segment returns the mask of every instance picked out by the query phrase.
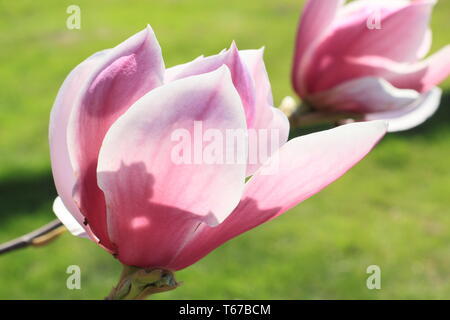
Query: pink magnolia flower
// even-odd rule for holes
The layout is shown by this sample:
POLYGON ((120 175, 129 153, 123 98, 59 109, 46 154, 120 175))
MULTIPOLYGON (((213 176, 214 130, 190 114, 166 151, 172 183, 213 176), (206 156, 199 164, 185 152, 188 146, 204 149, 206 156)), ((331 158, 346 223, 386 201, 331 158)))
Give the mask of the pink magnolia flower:
MULTIPOLYGON (((149 27, 114 48, 97 53, 83 62, 72 71, 61 88, 52 111, 50 125, 50 144, 53 175, 59 196, 54 205, 54 212, 74 234, 90 238, 115 255, 124 264, 148 268, 155 267, 177 270, 189 266, 226 241, 275 217, 314 194, 339 177, 368 153, 386 131, 385 123, 378 121, 351 125, 287 141, 289 125, 285 116, 273 107, 270 85, 260 50, 238 51, 235 45, 215 56, 198 58, 191 62, 165 69, 159 45, 152 31, 149 27), (279 131, 280 146, 264 164, 249 165, 245 162, 177 164, 172 159, 173 143, 171 136, 179 127, 193 134, 195 121, 221 132, 231 129, 247 131, 257 128, 279 131), (278 165, 273 174, 264 174, 264 169, 274 163, 278 165)), ((246 148, 239 151, 246 156, 258 141, 248 139, 246 148)))
POLYGON ((344 5, 345 0, 308 0, 298 28, 292 77, 294 88, 298 95, 309 105, 317 110, 326 111, 350 112, 363 115, 365 120, 384 119, 389 120, 389 131, 399 131, 409 129, 422 123, 436 111, 440 103, 441 91, 436 86, 450 74, 450 45, 422 61, 429 51, 431 43, 431 32, 428 25, 435 0, 381 0, 377 1, 359 0, 344 5))

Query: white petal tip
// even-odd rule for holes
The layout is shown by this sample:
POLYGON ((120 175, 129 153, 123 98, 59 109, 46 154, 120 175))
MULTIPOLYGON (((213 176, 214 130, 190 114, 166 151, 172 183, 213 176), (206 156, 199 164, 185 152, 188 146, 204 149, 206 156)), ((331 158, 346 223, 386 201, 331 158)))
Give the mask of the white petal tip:
POLYGON ((71 214, 65 206, 62 201, 60 197, 57 197, 54 201, 53 206, 53 210, 58 219, 62 222, 67 229, 75 236, 83 238, 89 238, 85 230, 82 226, 71 214))
POLYGON ((442 93, 442 89, 436 87, 421 96, 412 104, 401 110, 369 114, 366 116, 366 120, 372 120, 381 119, 389 123, 388 132, 399 132, 408 130, 422 124, 436 112, 440 104, 442 93))

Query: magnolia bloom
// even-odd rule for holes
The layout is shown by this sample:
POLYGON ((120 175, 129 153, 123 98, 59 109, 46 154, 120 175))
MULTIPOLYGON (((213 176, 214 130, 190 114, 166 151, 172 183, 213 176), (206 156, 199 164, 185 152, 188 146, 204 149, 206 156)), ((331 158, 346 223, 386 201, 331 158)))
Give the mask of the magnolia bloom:
POLYGON ((431 46, 431 32, 428 25, 435 0, 376 0, 358 0, 344 5, 345 0, 309 0, 306 5, 298 28, 292 77, 294 89, 305 103, 315 109, 326 112, 357 113, 365 120, 386 119, 389 123, 389 131, 407 130, 422 123, 436 111, 440 103, 441 91, 436 86, 450 74, 450 46, 447 46, 423 61, 431 46))
MULTIPOLYGON (((54 211, 61 221, 76 235, 88 237, 116 256, 123 264, 141 267, 178 270, 189 266, 226 241, 275 217, 314 194, 339 177, 368 153, 386 131, 386 123, 378 121, 350 125, 288 141, 289 125, 287 119, 273 104, 270 85, 263 61, 262 50, 239 51, 233 43, 230 49, 210 57, 200 57, 191 62, 171 68, 165 69, 159 45, 152 30, 148 27, 114 48, 94 54, 74 69, 62 85, 51 114, 50 129, 50 144, 53 175, 59 196, 54 204, 54 211), (213 162, 175 163, 173 157, 174 144, 173 133, 181 129, 194 135, 197 122, 224 135, 230 129, 246 132, 262 129, 277 132, 275 148, 264 164, 243 162, 213 162), (263 170, 269 167, 276 168, 268 174, 263 170)), ((244 135, 245 147, 237 150, 246 160, 251 150, 260 148, 260 140, 244 135)))

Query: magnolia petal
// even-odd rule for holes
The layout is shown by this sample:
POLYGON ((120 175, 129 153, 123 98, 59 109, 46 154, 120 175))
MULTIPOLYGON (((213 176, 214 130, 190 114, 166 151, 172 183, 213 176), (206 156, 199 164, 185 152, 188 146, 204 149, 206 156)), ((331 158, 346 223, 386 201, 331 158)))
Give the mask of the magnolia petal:
POLYGON ((59 196, 54 200, 53 207, 53 211, 57 217, 64 225, 69 231, 69 232, 75 236, 83 238, 89 238, 89 237, 82 224, 77 221, 73 215, 65 206, 63 202, 59 196))
POLYGON ((219 53, 219 54, 207 57, 200 57, 188 63, 170 68, 166 71, 165 82, 166 83, 191 76, 210 72, 216 70, 225 64, 230 70, 234 84, 242 100, 243 107, 245 111, 248 127, 252 127, 256 111, 255 110, 255 90, 251 76, 239 53, 238 49, 235 43, 233 42, 230 48, 219 53))
POLYGON ((423 93, 427 92, 434 87, 438 85, 450 75, 450 46, 446 46, 423 61, 412 63, 399 63, 383 57, 377 56, 368 56, 348 59, 345 63, 345 68, 348 76, 341 75, 341 80, 358 78, 358 75, 366 77, 369 76, 383 78, 399 89, 411 89, 423 93))
POLYGON ((89 76, 91 71, 101 60, 107 52, 107 50, 96 53, 84 61, 73 70, 71 72, 65 80, 59 91, 50 115, 49 132, 50 160, 51 158, 53 178, 55 185, 61 200, 77 222, 82 225, 84 218, 72 197, 72 192, 76 181, 73 169, 70 161, 67 140, 67 128, 72 107, 78 91, 89 76))
POLYGON ((137 100, 149 91, 163 83, 164 67, 160 48, 152 29, 148 27, 107 52, 89 75, 81 88, 74 88, 78 91, 74 95, 73 106, 68 125, 67 137, 70 160, 77 179, 73 194, 74 199, 95 235, 100 239, 101 245, 113 250, 113 246, 108 237, 106 227, 106 213, 103 192, 97 187, 96 172, 98 153, 105 134, 111 125, 122 114, 137 100))
POLYGON ((255 117, 258 118, 258 114, 261 113, 267 109, 267 106, 273 106, 273 102, 272 91, 270 82, 264 62, 263 55, 264 57, 264 48, 256 50, 243 50, 239 51, 239 55, 246 66, 252 77, 255 90, 256 113, 255 117))
POLYGON ((412 104, 402 109, 376 113, 372 113, 365 116, 365 120, 386 120, 389 124, 388 132, 395 132, 407 130, 416 127, 424 122, 436 112, 440 104, 442 94, 442 90, 436 87, 424 94, 412 104))
POLYGON ((192 63, 195 63, 200 61, 204 59, 204 55, 202 55, 189 62, 171 67, 166 69, 165 71, 164 82, 167 83, 171 82, 177 79, 185 70, 189 68, 192 63))
POLYGON ((274 153, 286 143, 288 139, 290 126, 289 121, 285 114, 278 109, 270 106, 269 113, 270 120, 265 125, 249 130, 249 154, 247 172, 247 176, 253 175, 272 155, 274 153))
POLYGON ((293 139, 287 142, 270 160, 266 165, 270 167, 279 168, 271 175, 262 174, 265 168, 261 168, 248 182, 240 204, 224 222, 215 228, 203 224, 197 229, 196 234, 169 266, 174 269, 182 269, 196 262, 217 247, 232 238, 280 215, 299 203, 315 194, 340 177, 364 157, 385 134, 388 125, 383 121, 355 123, 293 139))
MULTIPOLYGON (((336 33, 341 33, 342 37, 346 31, 351 40, 355 40, 350 47, 342 47, 348 43, 340 43, 345 55, 352 56, 379 55, 400 62, 413 62, 417 60, 419 54, 424 52, 423 46, 429 35, 429 22, 431 17, 431 13, 436 1, 432 0, 426 0, 413 2, 407 1, 378 0, 376 1, 357 1, 346 6, 352 7, 353 14, 348 15, 343 15, 341 19, 336 19, 336 33), (375 20, 379 18, 380 22, 379 29, 370 29, 368 25, 371 18, 375 20)), ((341 40, 337 34, 332 36, 336 42, 341 40)))
POLYGON ((401 88, 411 88, 422 93, 428 92, 429 90, 438 85, 450 75, 450 45, 448 45, 429 57, 424 61, 409 65, 404 68, 391 68, 387 65, 389 73, 386 73, 386 77, 394 86, 401 88))
POLYGON ((421 44, 418 49, 417 54, 417 60, 420 60, 426 57, 430 51, 432 46, 432 31, 429 27, 426 33, 423 40, 421 44))
POLYGON ((277 109, 273 107, 273 103, 272 92, 270 83, 263 59, 264 48, 257 50, 245 50, 238 52, 250 72, 253 80, 255 91, 255 99, 256 103, 254 120, 252 125, 249 129, 249 162, 247 170, 247 176, 254 174, 258 168, 268 160, 272 154, 287 142, 290 127, 287 117, 277 109))
MULTIPOLYGON (((228 68, 224 66, 213 72, 194 76, 169 83, 148 93, 112 125, 105 138, 99 155, 98 182, 105 195, 107 205, 109 236, 117 247, 118 258, 126 264, 140 266, 165 266, 201 222, 214 226, 223 221, 237 205, 244 188, 247 152, 245 140, 241 151, 243 159, 242 163, 209 162, 202 155, 197 159, 196 147, 207 132, 213 130, 224 138, 228 130, 239 130, 245 134, 246 130, 245 116, 239 96, 233 84, 228 68), (179 136, 188 136, 181 151, 177 148, 180 144, 179 136), (196 123, 202 126, 200 134, 196 123), (193 143, 193 152, 189 151, 193 143), (182 160, 186 155, 187 161, 182 160)), ((225 154, 225 149, 217 152, 225 154)))
POLYGON ((395 88, 388 82, 381 78, 369 77, 365 77, 345 82, 332 89, 309 96, 307 98, 308 103, 316 109, 337 111, 362 113, 391 110, 397 110, 406 107, 411 104, 419 98, 420 94, 413 90, 395 88))
POLYGON ((299 95, 302 96, 306 94, 304 84, 304 69, 316 47, 322 38, 327 32, 337 15, 345 0, 308 0, 304 8, 297 31, 292 75, 292 79, 294 88, 299 95))
POLYGON ((356 0, 348 3, 347 2, 339 12, 339 18, 343 20, 346 18, 349 19, 353 17, 362 15, 366 16, 371 13, 374 13, 375 9, 378 9, 382 8, 392 10, 397 10, 404 7, 408 6, 411 2, 410 0, 375 0, 377 1, 369 0, 356 0))
POLYGON ((434 1, 420 1, 399 6, 389 6, 377 3, 367 4, 354 14, 349 16, 341 14, 341 19, 337 19, 330 32, 315 51, 310 63, 305 70, 306 74, 306 80, 309 93, 314 93, 329 89, 345 81, 365 76, 381 76, 369 68, 352 64, 355 59, 377 56, 400 63, 409 63, 416 62, 418 57, 423 51, 423 44, 429 34, 428 25, 434 1), (368 18, 377 13, 380 17, 380 29, 370 30, 367 25, 368 18))

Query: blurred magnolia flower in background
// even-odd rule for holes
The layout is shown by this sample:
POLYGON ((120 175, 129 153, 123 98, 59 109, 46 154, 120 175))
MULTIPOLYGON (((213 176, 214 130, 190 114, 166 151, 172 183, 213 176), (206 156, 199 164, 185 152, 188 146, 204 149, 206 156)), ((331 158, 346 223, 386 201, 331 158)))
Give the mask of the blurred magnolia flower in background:
POLYGON ((381 0, 377 1, 359 0, 344 5, 344 0, 309 0, 306 4, 298 29, 292 75, 293 87, 305 104, 314 110, 324 112, 340 112, 354 114, 364 120, 384 119, 389 121, 389 131, 397 131, 406 130, 421 124, 435 112, 440 104, 441 90, 436 86, 450 75, 450 45, 422 61, 430 49, 432 38, 429 23, 435 0, 381 0))
MULTIPOLYGON (((286 117, 273 106, 271 90, 261 50, 238 51, 235 45, 215 56, 198 58, 189 63, 165 69, 160 47, 152 30, 148 27, 114 48, 97 53, 83 62, 72 71, 61 88, 52 111, 50 125, 50 144, 53 175, 59 196, 54 205, 55 214, 76 235, 88 237, 116 256, 125 265, 147 268, 182 269, 192 264, 226 241, 281 214, 334 181, 365 156, 386 132, 386 124, 382 121, 353 124, 294 139, 286 143, 289 127, 286 117), (248 131, 254 128, 278 131, 279 147, 264 164, 232 163, 212 163, 176 164, 172 158, 173 145, 172 132, 181 128, 191 133, 195 130, 194 123, 200 121, 206 127, 224 132, 229 129, 248 131), (263 175, 263 169, 275 162, 277 170, 263 175)), ((238 150, 246 156, 249 151, 257 148, 258 140, 247 139, 247 148, 238 150)))

